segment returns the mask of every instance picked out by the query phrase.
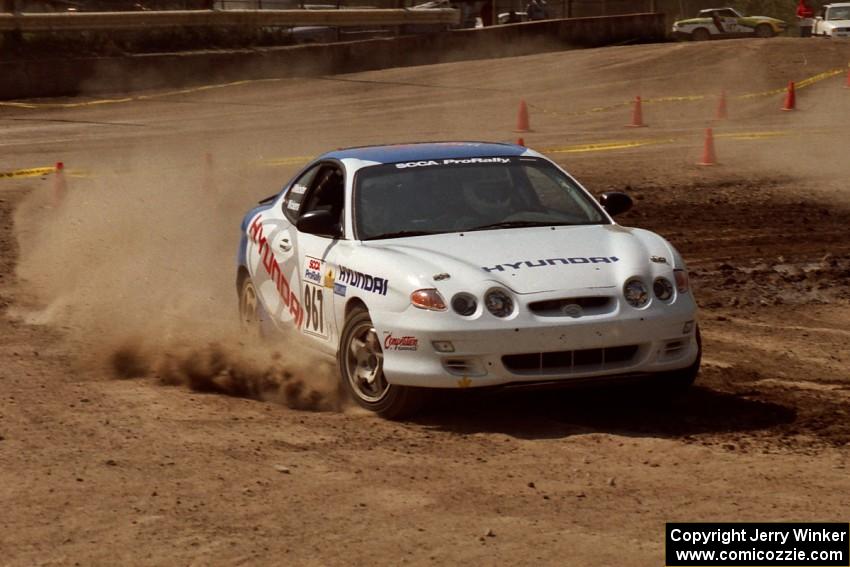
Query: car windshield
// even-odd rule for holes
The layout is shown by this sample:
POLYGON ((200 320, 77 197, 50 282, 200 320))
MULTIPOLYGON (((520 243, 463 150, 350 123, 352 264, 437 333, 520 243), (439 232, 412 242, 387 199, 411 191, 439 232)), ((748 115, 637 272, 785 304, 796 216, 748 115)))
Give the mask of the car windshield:
POLYGON ((361 169, 356 175, 353 198, 356 236, 364 240, 431 234, 539 226, 602 224, 609 223, 597 204, 567 176, 547 161, 539 158, 509 157, 485 157, 464 159, 442 159, 374 166, 361 169))
POLYGON ((714 15, 721 17, 743 17, 738 13, 732 9, 726 8, 728 9, 719 9, 721 10, 714 9, 704 10, 699 13, 703 17, 710 17, 714 15))
POLYGON ((828 10, 827 15, 827 20, 845 20, 850 19, 850 7, 836 7, 828 10))

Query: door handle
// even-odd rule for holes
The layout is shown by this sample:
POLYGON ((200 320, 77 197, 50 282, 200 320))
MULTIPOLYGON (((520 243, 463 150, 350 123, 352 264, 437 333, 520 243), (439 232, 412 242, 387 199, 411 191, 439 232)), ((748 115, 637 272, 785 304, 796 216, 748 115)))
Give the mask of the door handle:
POLYGON ((292 248, 292 244, 291 244, 289 239, 287 238, 282 238, 279 243, 279 247, 282 251, 287 252, 291 250, 292 248))

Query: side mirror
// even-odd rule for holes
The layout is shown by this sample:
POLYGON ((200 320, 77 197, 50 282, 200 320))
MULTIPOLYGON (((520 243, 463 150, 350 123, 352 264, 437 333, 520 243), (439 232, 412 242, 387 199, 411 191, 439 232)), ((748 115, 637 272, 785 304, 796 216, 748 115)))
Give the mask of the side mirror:
POLYGON ((314 210, 302 214, 296 223, 296 227, 299 232, 332 238, 337 238, 340 234, 340 228, 336 218, 335 220, 330 211, 324 210, 314 210))
POLYGON ((598 199, 603 208, 607 211, 609 215, 614 216, 626 212, 632 208, 633 204, 631 197, 624 193, 620 192, 605 192, 600 195, 598 199))

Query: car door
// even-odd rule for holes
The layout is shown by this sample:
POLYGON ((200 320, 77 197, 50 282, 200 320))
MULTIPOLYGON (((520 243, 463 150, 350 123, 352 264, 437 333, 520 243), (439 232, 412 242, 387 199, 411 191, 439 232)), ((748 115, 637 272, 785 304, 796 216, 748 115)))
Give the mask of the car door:
POLYGON ((344 167, 339 163, 330 161, 320 164, 304 194, 298 213, 299 219, 310 212, 327 211, 334 220, 334 227, 325 234, 315 234, 296 228, 297 256, 296 260, 299 265, 300 295, 304 313, 304 321, 301 330, 306 336, 316 341, 318 348, 334 353, 338 337, 333 308, 338 245, 343 232, 345 181, 344 167))
POLYGON ((295 225, 304 195, 320 168, 319 164, 309 168, 296 179, 285 191, 282 199, 267 209, 260 210, 249 222, 246 264, 260 300, 272 323, 281 330, 303 327, 305 314, 301 299, 297 242, 295 225))

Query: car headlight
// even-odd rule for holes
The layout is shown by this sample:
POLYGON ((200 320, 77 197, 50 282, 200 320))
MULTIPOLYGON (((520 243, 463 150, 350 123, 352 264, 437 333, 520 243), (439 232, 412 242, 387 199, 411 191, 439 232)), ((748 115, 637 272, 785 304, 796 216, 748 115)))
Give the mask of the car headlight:
POLYGON ((689 289, 689 276, 687 271, 683 269, 677 269, 673 271, 676 283, 677 291, 680 293, 687 293, 689 289))
POLYGON ((417 290, 411 293, 410 299, 413 306, 422 309, 438 311, 445 311, 447 307, 444 299, 437 289, 430 288, 417 290))
POLYGON ((653 282, 653 290, 655 295, 659 300, 666 301, 670 299, 673 295, 674 288, 672 283, 667 278, 659 277, 653 282))
POLYGON ((633 278, 626 281, 623 289, 625 298, 628 303, 634 307, 639 308, 644 307, 649 301, 649 293, 647 288, 643 281, 637 278, 633 278))
POLYGON ((514 310, 514 301, 505 291, 498 289, 488 291, 485 297, 485 305, 490 313, 495 316, 503 318, 512 314, 514 310))
POLYGON ((451 305, 453 310, 460 315, 465 316, 470 316, 474 314, 477 309, 477 301, 475 297, 468 293, 458 293, 452 298, 451 305))

